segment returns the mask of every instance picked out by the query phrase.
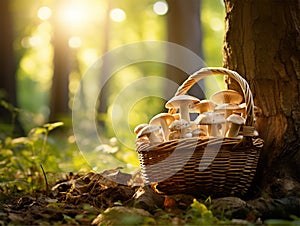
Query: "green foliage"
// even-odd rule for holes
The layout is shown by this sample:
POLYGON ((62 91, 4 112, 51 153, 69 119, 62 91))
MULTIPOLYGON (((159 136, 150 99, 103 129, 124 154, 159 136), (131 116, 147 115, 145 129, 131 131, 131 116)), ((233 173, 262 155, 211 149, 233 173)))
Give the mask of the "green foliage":
POLYGON ((57 127, 62 126, 62 123, 58 122, 51 124, 46 124, 42 127, 34 128, 29 132, 27 137, 12 138, 8 136, 4 139, 0 141, 0 188, 4 193, 25 191, 26 192, 41 189, 45 182, 41 169, 41 164, 49 172, 59 172, 59 161, 56 160, 59 156, 59 150, 47 140, 49 132, 57 127))
POLYGON ((189 224, 194 225, 213 225, 217 223, 217 219, 213 216, 212 212, 202 203, 201 203, 195 199, 194 198, 193 202, 190 207, 191 207, 188 211, 186 215, 187 220, 189 224))

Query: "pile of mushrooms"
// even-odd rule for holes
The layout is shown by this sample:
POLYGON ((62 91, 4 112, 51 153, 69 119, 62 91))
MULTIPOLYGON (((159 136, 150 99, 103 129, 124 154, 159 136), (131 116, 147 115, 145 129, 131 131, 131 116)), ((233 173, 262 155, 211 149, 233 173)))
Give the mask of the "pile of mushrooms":
POLYGON ((222 90, 212 94, 209 100, 200 100, 194 96, 186 95, 181 95, 175 96, 166 103, 165 107, 168 109, 177 109, 176 114, 165 113, 161 113, 153 117, 148 124, 142 124, 135 127, 134 131, 137 137, 138 138, 145 137, 152 143, 159 143, 177 139, 197 137, 230 137, 243 138, 240 134, 241 128, 245 123, 246 105, 243 101, 243 96, 239 93, 237 91, 228 89, 229 90, 222 90), (196 113, 197 115, 196 120, 191 120, 190 113, 196 113))

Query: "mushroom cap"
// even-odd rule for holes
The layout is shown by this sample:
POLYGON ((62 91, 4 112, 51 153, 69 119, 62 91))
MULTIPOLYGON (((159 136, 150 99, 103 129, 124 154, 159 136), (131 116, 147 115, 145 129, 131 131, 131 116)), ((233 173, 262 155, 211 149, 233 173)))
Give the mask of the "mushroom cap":
POLYGON ((239 104, 243 101, 243 97, 241 94, 234 90, 230 90, 231 89, 227 90, 221 90, 211 95, 210 99, 214 102, 218 104, 229 103, 235 104, 239 104))
POLYGON ((149 125, 144 123, 142 124, 137 125, 134 129, 134 133, 137 134, 141 131, 140 130, 149 125))
POLYGON ((183 119, 179 119, 181 120, 176 120, 171 123, 169 127, 170 130, 173 131, 177 131, 190 127, 190 123, 187 121, 183 119))
POLYGON ((193 121, 197 124, 199 124, 202 119, 202 118, 206 117, 206 116, 208 112, 204 112, 206 113, 199 114, 195 120, 193 121))
POLYGON ((179 108, 182 104, 190 106, 197 104, 195 103, 199 103, 200 101, 199 99, 193 96, 187 95, 177 95, 179 96, 175 96, 168 101, 165 105, 166 108, 179 108))
POLYGON ((243 109, 240 105, 236 104, 229 103, 226 103, 218 105, 215 107, 215 111, 224 110, 238 110, 243 109))
POLYGON ((204 117, 200 120, 199 124, 203 125, 207 125, 222 124, 226 122, 226 120, 224 116, 222 114, 214 112, 212 112, 208 114, 204 114, 204 117))
POLYGON ((235 114, 230 115, 226 120, 227 120, 227 121, 238 125, 242 125, 245 124, 245 119, 239 115, 235 114))
POLYGON ((156 125, 148 125, 146 126, 140 130, 138 134, 137 135, 138 139, 139 138, 142 136, 146 135, 150 135, 150 134, 159 130, 160 130, 161 127, 156 125))
POLYGON ((165 121, 165 122, 167 125, 168 126, 175 120, 174 116, 168 113, 160 113, 156 115, 150 120, 149 124, 152 125, 156 125, 161 123, 161 120, 165 121))
POLYGON ((210 100, 202 100, 198 103, 197 103, 193 106, 191 108, 192 111, 190 112, 200 112, 200 113, 204 112, 208 112, 213 111, 216 105, 215 103, 210 100))

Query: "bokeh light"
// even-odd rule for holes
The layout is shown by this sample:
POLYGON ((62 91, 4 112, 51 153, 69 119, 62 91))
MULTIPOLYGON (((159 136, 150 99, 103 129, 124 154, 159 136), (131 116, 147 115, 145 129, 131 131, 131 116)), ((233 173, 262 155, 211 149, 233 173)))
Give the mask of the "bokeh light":
POLYGON ((210 22, 210 26, 212 30, 217 31, 222 31, 220 30, 224 29, 224 22, 219 18, 215 17, 211 19, 210 22))
POLYGON ((121 22, 125 20, 126 19, 126 15, 125 11, 119 8, 115 8, 111 10, 110 13, 110 17, 113 21, 117 22, 121 22))
POLYGON ((87 7, 88 6, 85 1, 72 1, 61 6, 59 14, 60 19, 62 23, 66 25, 68 29, 72 29, 77 31, 81 28, 84 27, 89 19, 89 14, 88 16, 89 11, 87 7))
POLYGON ((99 56, 96 50, 94 49, 85 49, 82 54, 82 56, 81 56, 84 63, 89 66, 93 64, 99 57, 99 56))
POLYGON ((33 36, 29 38, 29 42, 30 46, 35 47, 41 46, 43 41, 43 40, 40 36, 36 35, 37 36, 33 36))
POLYGON ((163 1, 157 1, 153 6, 153 11, 158 15, 165 15, 168 11, 168 6, 167 2, 163 1))
POLYGON ((72 36, 72 38, 71 36, 68 42, 70 48, 78 48, 82 45, 82 41, 80 37, 76 36, 72 36))
POLYGON ((52 13, 52 11, 49 7, 45 6, 41 7, 40 7, 38 11, 38 15, 37 13, 39 19, 43 20, 47 20, 51 17, 52 13))

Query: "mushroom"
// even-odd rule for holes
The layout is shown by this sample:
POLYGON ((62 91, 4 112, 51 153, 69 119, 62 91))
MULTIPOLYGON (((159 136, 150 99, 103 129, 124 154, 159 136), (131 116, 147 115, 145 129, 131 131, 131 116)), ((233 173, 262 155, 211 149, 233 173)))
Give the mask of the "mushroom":
POLYGON ((178 133, 179 133, 181 138, 185 138, 192 137, 191 130, 191 124, 185 120, 183 119, 179 119, 181 120, 177 120, 173 121, 169 127, 171 132, 176 131, 178 133))
POLYGON ((181 134, 180 131, 171 131, 169 135, 169 140, 180 139, 181 138, 181 134))
POLYGON ((209 136, 220 136, 219 127, 220 124, 224 124, 226 120, 222 114, 214 112, 210 112, 203 115, 205 116, 199 121, 200 125, 207 125, 208 135, 209 136))
POLYGON ((170 140, 169 139, 169 128, 168 128, 171 123, 175 120, 173 116, 171 114, 167 113, 160 113, 152 118, 149 123, 151 125, 160 125, 162 129, 163 133, 163 139, 166 141, 170 140))
POLYGON ((226 118, 233 114, 234 111, 238 111, 243 109, 240 105, 236 104, 229 103, 226 103, 218 105, 215 107, 215 112, 224 112, 225 118, 226 118))
POLYGON ((240 129, 241 125, 245 124, 245 120, 242 116, 235 114, 233 114, 229 116, 226 120, 231 123, 230 129, 229 129, 227 133, 227 137, 237 137, 240 129))
POLYGON ((171 115, 173 116, 175 120, 180 120, 180 113, 176 113, 171 115))
POLYGON ((179 109, 179 111, 181 118, 182 119, 187 120, 185 121, 190 122, 189 109, 190 108, 194 105, 200 102, 201 101, 197 98, 189 95, 177 95, 179 96, 175 96, 166 103, 165 107, 168 108, 174 108, 179 109))
POLYGON ((214 109, 216 105, 216 104, 209 100, 201 100, 200 102, 194 105, 191 109, 192 111, 190 112, 195 112, 200 114, 206 112, 212 112, 214 109))
POLYGON ((140 131, 142 129, 147 126, 149 125, 147 124, 143 123, 145 124, 140 124, 135 127, 134 129, 134 133, 137 135, 140 131))
POLYGON ((160 142, 164 142, 163 141, 157 134, 159 130, 160 132, 161 127, 156 125, 148 125, 146 126, 140 130, 138 134, 137 133, 137 138, 142 138, 140 137, 145 136, 149 139, 150 143, 160 142))
POLYGON ((239 104, 239 109, 237 109, 233 110, 233 113, 238 114, 239 114, 243 117, 245 118, 246 116, 246 103, 243 103, 239 104))
POLYGON ((194 137, 207 136, 206 132, 204 132, 206 131, 200 128, 198 128, 192 131, 192 136, 194 137))
POLYGON ((198 125, 199 125, 199 129, 205 132, 207 136, 207 126, 205 125, 201 125, 200 122, 202 119, 202 118, 206 117, 207 114, 210 114, 210 112, 205 112, 199 115, 198 116, 193 122, 198 125))
POLYGON ((210 99, 214 102, 218 104, 230 103, 233 104, 239 104, 243 101, 243 97, 241 94, 234 90, 230 90, 230 89, 228 90, 222 90, 215 93, 211 95, 210 99))
MULTIPOLYGON (((240 110, 242 109, 238 104, 230 103, 226 103, 218 105, 215 108, 215 112, 224 112, 224 115, 226 119, 231 115, 232 115, 234 111, 240 110)), ((225 125, 225 127, 223 131, 223 135, 225 135, 228 130, 229 126, 226 120, 225 125)))

